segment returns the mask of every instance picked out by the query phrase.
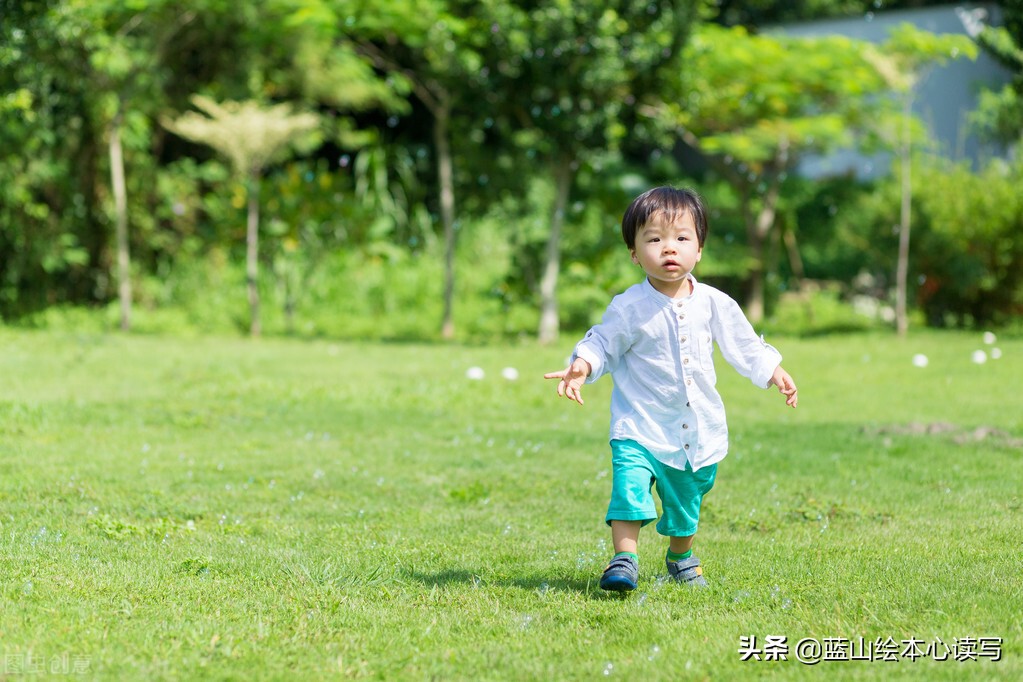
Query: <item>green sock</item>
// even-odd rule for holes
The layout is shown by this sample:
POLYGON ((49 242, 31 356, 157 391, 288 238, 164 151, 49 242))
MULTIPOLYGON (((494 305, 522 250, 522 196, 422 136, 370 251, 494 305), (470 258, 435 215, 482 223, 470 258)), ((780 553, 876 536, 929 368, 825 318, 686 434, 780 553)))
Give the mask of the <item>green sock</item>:
POLYGON ((676 553, 669 550, 667 553, 666 557, 668 561, 673 562, 681 561, 690 558, 692 555, 692 549, 691 549, 683 553, 676 553))
POLYGON ((638 563, 638 554, 631 552, 618 552, 614 555, 615 557, 622 556, 628 556, 637 561, 638 563))

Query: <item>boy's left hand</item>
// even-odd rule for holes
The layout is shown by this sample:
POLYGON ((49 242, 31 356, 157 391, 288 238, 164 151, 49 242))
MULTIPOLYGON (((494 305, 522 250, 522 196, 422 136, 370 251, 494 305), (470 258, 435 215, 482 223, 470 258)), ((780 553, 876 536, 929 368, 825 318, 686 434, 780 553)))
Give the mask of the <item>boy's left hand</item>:
POLYGON ((786 396, 786 404, 794 408, 797 406, 798 399, 797 388, 791 376, 779 365, 775 370, 769 384, 777 386, 780 392, 786 396))

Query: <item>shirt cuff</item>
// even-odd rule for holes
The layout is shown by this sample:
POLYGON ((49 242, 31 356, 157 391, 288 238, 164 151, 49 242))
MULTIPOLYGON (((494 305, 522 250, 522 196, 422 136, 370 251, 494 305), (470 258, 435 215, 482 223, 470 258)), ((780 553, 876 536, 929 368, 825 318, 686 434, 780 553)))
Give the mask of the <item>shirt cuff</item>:
POLYGON ((775 371, 782 361, 782 356, 779 351, 769 344, 761 340, 764 346, 764 355, 761 361, 759 362, 756 370, 751 377, 754 384, 765 389, 770 387, 770 382, 775 371))
POLYGON ((603 363, 598 355, 586 346, 578 345, 573 353, 572 360, 580 358, 588 362, 591 368, 591 372, 587 378, 585 383, 591 383, 597 380, 603 373, 603 363))

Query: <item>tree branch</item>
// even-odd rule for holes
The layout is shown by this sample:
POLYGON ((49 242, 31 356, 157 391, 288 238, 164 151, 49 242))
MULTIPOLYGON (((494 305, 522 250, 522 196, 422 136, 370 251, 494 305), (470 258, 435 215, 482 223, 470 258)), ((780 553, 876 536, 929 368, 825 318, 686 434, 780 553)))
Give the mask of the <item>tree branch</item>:
POLYGON ((447 102, 450 98, 447 90, 434 81, 426 82, 412 70, 403 67, 389 57, 373 43, 363 40, 358 40, 355 44, 358 51, 370 60, 376 68, 385 71, 400 73, 410 82, 414 93, 433 115, 436 116, 449 106, 447 102))

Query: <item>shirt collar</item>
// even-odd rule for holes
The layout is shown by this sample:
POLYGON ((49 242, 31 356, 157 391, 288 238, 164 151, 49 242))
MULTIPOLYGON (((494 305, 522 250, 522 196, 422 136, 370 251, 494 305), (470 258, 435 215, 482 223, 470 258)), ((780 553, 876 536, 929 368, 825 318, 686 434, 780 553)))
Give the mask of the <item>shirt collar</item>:
POLYGON ((644 277, 642 284, 643 289, 647 296, 652 298, 665 306, 670 306, 679 301, 683 301, 691 298, 695 296, 698 288, 698 283, 694 275, 690 273, 688 278, 692 286, 692 291, 689 296, 678 299, 674 299, 660 292, 652 286, 648 278, 644 277))

